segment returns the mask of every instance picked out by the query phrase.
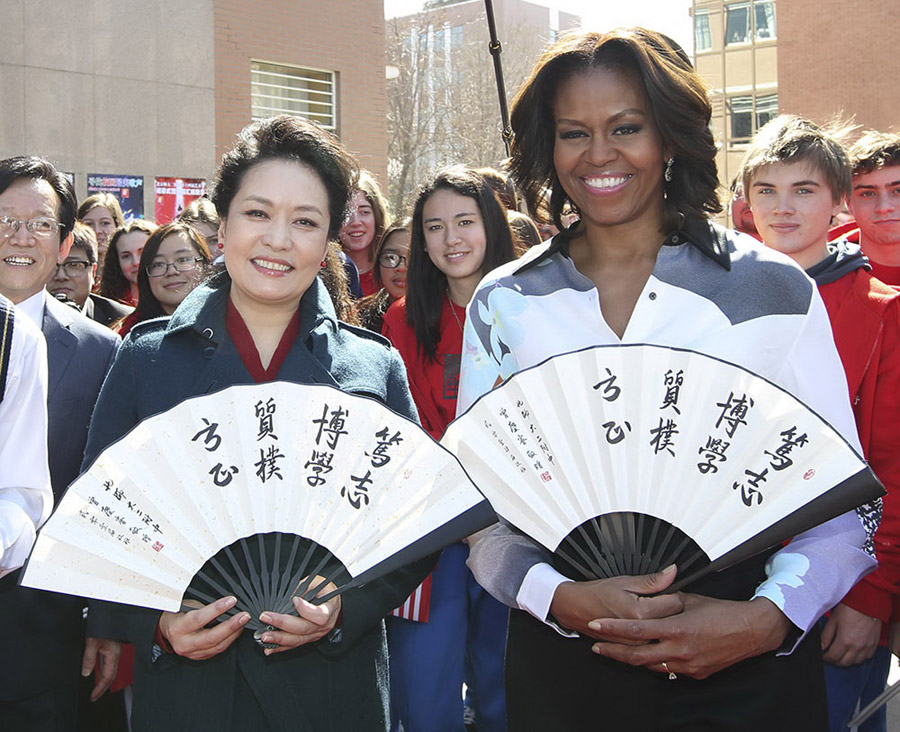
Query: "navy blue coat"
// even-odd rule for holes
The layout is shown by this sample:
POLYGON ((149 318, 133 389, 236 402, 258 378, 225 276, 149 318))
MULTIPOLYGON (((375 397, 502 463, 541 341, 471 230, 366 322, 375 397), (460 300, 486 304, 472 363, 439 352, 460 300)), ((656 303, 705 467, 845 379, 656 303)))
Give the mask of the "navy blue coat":
MULTIPOLYGON (((192 661, 171 654, 152 660, 153 637, 160 612, 143 609, 120 609, 112 619, 98 612, 97 623, 109 622, 107 637, 124 636, 137 646, 133 730, 242 730, 252 723, 235 717, 248 707, 273 730, 387 730, 387 669, 383 617, 402 602, 435 564, 432 557, 342 595, 342 625, 338 640, 330 638, 266 658, 247 632, 227 651, 207 661, 192 661)), ((136 326, 125 341, 105 383, 94 414, 85 459, 88 464, 105 447, 148 416, 166 410, 189 397, 252 381, 225 329, 225 314, 230 282, 225 274, 192 292, 169 320, 156 320, 136 326)), ((376 397, 400 414, 416 419, 401 358, 382 337, 338 322, 325 288, 316 279, 300 303, 300 331, 279 373, 278 380, 335 385, 346 391, 376 397)))

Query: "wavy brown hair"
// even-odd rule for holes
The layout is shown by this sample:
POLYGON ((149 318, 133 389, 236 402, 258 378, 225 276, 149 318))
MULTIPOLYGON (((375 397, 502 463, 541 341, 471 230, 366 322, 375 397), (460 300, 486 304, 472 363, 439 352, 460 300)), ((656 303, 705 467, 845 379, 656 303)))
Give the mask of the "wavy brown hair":
POLYGON ((127 279, 121 269, 118 253, 118 241, 124 235, 136 231, 146 233, 149 238, 157 229, 155 223, 139 219, 134 219, 119 227, 110 237, 109 245, 104 258, 103 269, 99 292, 102 296, 121 301, 127 297, 131 290, 131 284, 127 279))
POLYGON ((635 74, 649 103, 650 111, 663 146, 674 159, 671 181, 665 184, 664 225, 667 231, 676 228, 681 216, 705 218, 722 210, 715 159, 716 147, 710 127, 711 108, 705 84, 680 46, 666 35, 640 28, 624 28, 605 33, 586 32, 564 36, 545 51, 513 101, 511 124, 514 136, 511 148, 510 170, 532 213, 540 215, 546 190, 550 191, 548 210, 551 220, 562 233, 565 228, 561 220, 564 207, 572 205, 554 170, 555 120, 553 107, 558 89, 575 74, 593 69, 604 69, 635 74))

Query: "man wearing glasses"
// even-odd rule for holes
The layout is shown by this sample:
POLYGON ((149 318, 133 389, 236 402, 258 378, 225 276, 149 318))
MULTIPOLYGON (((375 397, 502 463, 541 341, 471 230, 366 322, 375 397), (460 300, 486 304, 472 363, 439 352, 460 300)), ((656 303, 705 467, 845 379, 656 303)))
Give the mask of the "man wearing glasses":
MULTIPOLYGON (((48 367, 48 448, 51 483, 56 501, 79 472, 91 413, 103 380, 115 354, 120 339, 108 330, 48 295, 44 288, 59 263, 65 260, 71 247, 76 205, 73 187, 48 161, 33 156, 0 160, 0 292, 18 306, 17 315, 30 318, 42 331, 46 340, 48 367)), ((114 676, 119 644, 84 637, 83 599, 18 587, 16 572, 0 579, 0 646, 3 650, 3 661, 0 665, 0 729, 75 730, 80 669, 93 668, 99 652, 102 674, 94 693, 98 696, 114 676)))
POLYGON ((55 271, 45 288, 57 299, 75 304, 88 317, 105 326, 111 326, 132 312, 133 308, 92 292, 98 267, 97 242, 93 229, 77 221, 74 226, 72 244, 68 254, 64 261, 56 265, 55 271))

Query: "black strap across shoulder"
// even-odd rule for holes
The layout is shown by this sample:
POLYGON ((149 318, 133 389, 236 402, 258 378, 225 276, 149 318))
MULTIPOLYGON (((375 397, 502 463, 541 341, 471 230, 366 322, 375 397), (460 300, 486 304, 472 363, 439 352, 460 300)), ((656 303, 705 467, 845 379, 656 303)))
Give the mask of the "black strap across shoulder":
POLYGON ((0 403, 5 393, 8 369, 12 344, 14 321, 14 309, 12 303, 4 297, 0 296, 0 403))

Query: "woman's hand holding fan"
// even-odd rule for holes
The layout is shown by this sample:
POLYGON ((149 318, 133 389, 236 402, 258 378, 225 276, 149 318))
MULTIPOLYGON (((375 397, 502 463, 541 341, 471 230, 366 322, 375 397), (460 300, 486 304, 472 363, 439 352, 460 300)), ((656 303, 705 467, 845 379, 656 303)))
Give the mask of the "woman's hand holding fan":
POLYGON ((638 576, 625 576, 582 582, 564 582, 556 589, 549 613, 562 627, 597 638, 601 638, 589 624, 599 616, 632 619, 663 618, 683 611, 683 603, 679 594, 668 594, 656 595, 670 586, 676 575, 675 567, 671 566, 660 572, 638 576))
MULTIPOLYGON (((297 596, 292 598, 297 615, 268 612, 261 613, 260 620, 272 628, 261 635, 260 639, 266 647, 266 655, 285 651, 323 638, 334 629, 341 612, 341 595, 336 595, 318 605, 297 596), (269 647, 270 644, 277 644, 277 647, 269 647)), ((337 590, 335 583, 327 582, 317 594, 322 597, 337 590)), ((324 578, 317 576, 311 584, 318 587, 324 578)))
POLYGON ((159 630, 174 652, 192 660, 204 660, 219 654, 228 648, 238 637, 251 617, 248 612, 241 612, 209 627, 218 618, 233 608, 236 602, 235 597, 225 597, 197 609, 178 613, 162 612, 159 623, 159 630))
POLYGON ((681 674, 698 679, 703 679, 742 660, 774 650, 782 644, 791 626, 790 620, 771 602, 762 597, 749 601, 728 601, 690 593, 678 593, 684 605, 684 611, 666 618, 650 619, 599 619, 590 623, 590 634, 603 640, 593 645, 594 653, 636 666, 645 666, 660 673, 681 674))
POLYGON ((22 581, 24 585, 163 610, 160 631, 176 653, 192 659, 207 659, 227 649, 243 630, 251 630, 268 652, 282 651, 320 639, 334 628, 344 603, 339 594, 379 579, 495 522, 495 514, 452 455, 415 424, 374 399, 343 392, 331 386, 274 382, 240 386, 186 400, 166 412, 148 418, 100 454, 91 467, 73 484, 39 538, 22 581))
MULTIPOLYGON (((740 660, 780 647, 792 624, 769 599, 729 602, 676 591, 710 574, 739 563, 885 494, 883 489, 857 452, 829 424, 782 388, 738 366, 700 353, 655 345, 596 346, 558 356, 521 371, 479 399, 447 428, 441 442, 455 453, 503 521, 551 551, 554 567, 564 576, 582 581, 559 584, 549 611, 561 625, 601 640, 594 649, 602 655, 662 672, 703 678, 740 660)), ((876 511, 863 511, 858 531, 876 511)))

